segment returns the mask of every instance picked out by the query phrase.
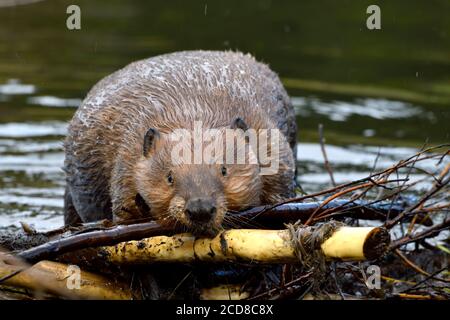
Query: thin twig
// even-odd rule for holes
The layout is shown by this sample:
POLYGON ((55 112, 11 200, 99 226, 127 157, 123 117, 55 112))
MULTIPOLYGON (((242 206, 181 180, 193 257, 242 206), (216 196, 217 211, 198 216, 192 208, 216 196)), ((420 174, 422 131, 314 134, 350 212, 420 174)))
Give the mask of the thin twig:
POLYGON ((333 187, 337 186, 336 185, 332 169, 330 163, 329 163, 325 147, 325 140, 323 132, 323 124, 319 124, 318 131, 319 129, 319 136, 321 149, 324 159, 324 165, 330 177, 331 182, 333 187))

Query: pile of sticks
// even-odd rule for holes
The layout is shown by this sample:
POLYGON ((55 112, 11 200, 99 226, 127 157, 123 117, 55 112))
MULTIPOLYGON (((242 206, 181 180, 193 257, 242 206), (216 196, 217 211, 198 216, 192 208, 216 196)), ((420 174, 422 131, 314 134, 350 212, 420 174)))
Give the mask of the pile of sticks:
MULTIPOLYGON (((197 238, 180 230, 163 227, 151 220, 136 220, 115 224, 105 221, 58 229, 40 234, 25 224, 18 243, 16 235, 0 235, 0 298, 38 298, 55 297, 73 299, 141 299, 146 297, 131 284, 129 274, 134 266, 161 266, 172 264, 183 266, 209 266, 212 274, 225 265, 238 270, 252 270, 260 276, 257 281, 244 281, 236 284, 228 278, 217 285, 207 284, 197 292, 196 298, 213 299, 337 298, 342 299, 358 297, 373 298, 449 299, 448 250, 444 245, 428 242, 431 238, 448 236, 450 221, 448 214, 450 207, 449 181, 450 177, 449 144, 435 147, 424 149, 386 169, 359 180, 335 186, 313 194, 303 195, 275 205, 258 207, 241 212, 229 212, 226 217, 223 231, 213 239, 197 238), (369 288, 365 268, 372 264, 381 268, 381 287, 369 288), (418 253, 440 258, 432 271, 414 261, 418 253), (425 183, 429 188, 413 198, 411 190, 419 183, 425 183), (424 161, 434 161, 437 169, 430 173, 419 166, 424 161), (410 174, 420 172, 424 178, 419 181, 410 181, 410 174), (370 221, 375 227, 359 226, 370 221), (399 263, 401 267, 394 270, 388 269, 399 263), (354 284, 348 289, 346 282, 354 284)), ((165 298, 172 298, 183 281, 192 276, 192 268, 175 288, 171 288, 165 298)), ((326 161, 331 180, 334 185, 332 170, 326 161)))

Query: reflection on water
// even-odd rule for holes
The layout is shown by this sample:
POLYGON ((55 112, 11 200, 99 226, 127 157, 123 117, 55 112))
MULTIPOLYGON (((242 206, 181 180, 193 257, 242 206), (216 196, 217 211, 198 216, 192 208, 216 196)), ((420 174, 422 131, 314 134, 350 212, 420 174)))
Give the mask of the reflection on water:
POLYGON ((424 112, 421 108, 412 105, 408 103, 397 101, 392 101, 384 99, 357 99, 353 102, 336 101, 330 102, 325 102, 321 101, 316 98, 309 99, 297 97, 294 97, 292 101, 294 106, 298 111, 299 115, 304 116, 310 115, 310 111, 313 111, 318 114, 326 116, 329 119, 333 121, 346 121, 349 117, 353 115, 368 116, 377 120, 392 119, 398 119, 407 118, 420 115, 424 112))
POLYGON ((66 99, 50 96, 38 96, 34 97, 31 97, 27 99, 28 104, 40 105, 50 107, 78 107, 81 103, 82 99, 66 99))
POLYGON ((12 123, 0 124, 0 137, 24 137, 39 137, 59 135, 65 135, 66 133, 67 124, 63 122, 54 122, 46 121, 48 122, 34 123, 12 123))
POLYGON ((0 94, 5 95, 14 95, 27 94, 31 94, 35 92, 36 90, 34 85, 25 84, 21 84, 19 80, 17 79, 10 79, 4 84, 0 84, 0 94))

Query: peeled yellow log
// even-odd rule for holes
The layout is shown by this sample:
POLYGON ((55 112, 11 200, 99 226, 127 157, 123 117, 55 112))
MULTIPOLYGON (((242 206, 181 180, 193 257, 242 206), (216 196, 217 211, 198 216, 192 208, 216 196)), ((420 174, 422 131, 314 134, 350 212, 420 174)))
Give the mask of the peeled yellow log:
POLYGON ((356 260, 375 259, 379 257, 380 249, 383 254, 386 251, 388 242, 390 241, 389 235, 385 229, 368 227, 343 227, 339 229, 321 245, 322 250, 328 258, 344 260, 356 260), (381 248, 377 248, 377 246, 383 246, 381 248))
MULTIPOLYGON (((114 246, 100 248, 101 252, 113 263, 122 264, 145 264, 155 262, 189 262, 200 261, 217 262, 228 261, 266 263, 292 263, 299 262, 291 236, 290 230, 233 229, 224 231, 212 239, 204 238, 197 239, 190 234, 181 234, 169 237, 161 236, 149 238, 138 241, 129 241, 114 246)), ((326 258, 342 260, 359 260, 374 259, 384 254, 390 241, 389 233, 384 228, 362 227, 344 227, 340 228, 321 244, 321 249, 326 258)), ((302 235, 308 238, 308 231, 302 235)))
POLYGON ((1 282, 1 286, 7 286, 31 289, 37 292, 46 292, 61 297, 72 299, 94 299, 98 300, 103 299, 108 300, 129 299, 133 298, 131 291, 125 286, 98 275, 80 270, 79 276, 72 271, 69 265, 48 261, 42 261, 27 268, 20 266, 11 265, 0 262, 0 279, 17 272, 15 275, 1 282))

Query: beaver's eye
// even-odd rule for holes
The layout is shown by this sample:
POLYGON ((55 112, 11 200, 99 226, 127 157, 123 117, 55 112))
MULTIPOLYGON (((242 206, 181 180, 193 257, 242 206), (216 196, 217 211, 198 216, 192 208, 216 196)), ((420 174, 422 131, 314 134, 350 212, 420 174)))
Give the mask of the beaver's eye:
POLYGON ((221 167, 221 172, 222 176, 226 176, 227 174, 227 168, 224 166, 221 167))
POLYGON ((167 182, 171 185, 173 184, 174 180, 172 173, 173 172, 169 172, 167 176, 167 182))

